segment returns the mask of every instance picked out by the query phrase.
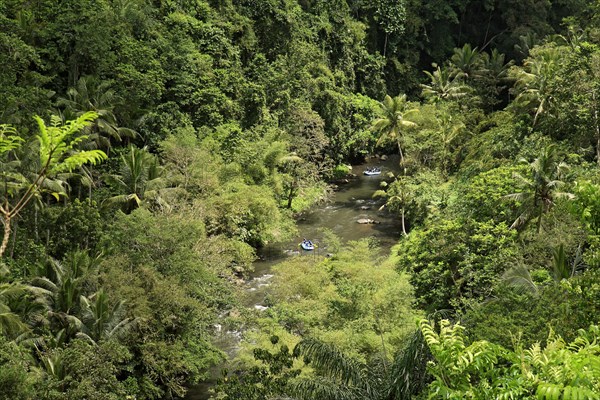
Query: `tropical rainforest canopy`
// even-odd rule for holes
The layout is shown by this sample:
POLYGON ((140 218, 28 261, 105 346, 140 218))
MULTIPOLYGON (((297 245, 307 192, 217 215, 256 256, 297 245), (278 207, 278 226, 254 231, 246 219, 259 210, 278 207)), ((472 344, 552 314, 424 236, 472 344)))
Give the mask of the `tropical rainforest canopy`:
POLYGON ((208 380, 215 365, 226 370, 212 389, 213 399, 501 399, 600 399, 600 2, 593 0, 0 0, 0 399, 182 399, 193 384, 208 380), (373 240, 344 243, 331 235, 327 257, 291 257, 275 267, 268 309, 260 313, 242 306, 240 283, 251 271, 259 248, 297 238, 296 217, 331 196, 331 182, 351 178, 349 166, 373 154, 399 154, 399 173, 389 175, 375 194, 402 224, 402 234, 386 258, 373 240), (235 360, 228 360, 214 340, 217 325, 227 318, 246 328, 235 360))

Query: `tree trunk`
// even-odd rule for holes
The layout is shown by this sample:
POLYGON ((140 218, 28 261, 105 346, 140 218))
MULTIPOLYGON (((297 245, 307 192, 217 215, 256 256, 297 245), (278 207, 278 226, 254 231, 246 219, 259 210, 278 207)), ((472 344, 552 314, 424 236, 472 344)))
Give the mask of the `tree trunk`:
POLYGON ((14 250, 15 248, 18 230, 18 218, 15 223, 14 231, 13 232, 12 237, 12 241, 10 253, 10 257, 13 258, 14 254, 14 250))
POLYGON ((407 234, 405 224, 405 211, 404 206, 401 210, 401 217, 402 227, 403 235, 406 236, 407 236, 407 234))
POLYGON ((597 146, 597 162, 600 167, 600 127, 596 121, 596 128, 597 146))
POLYGON ((599 166, 600 164, 600 125, 598 113, 598 109, 596 101, 596 97, 595 93, 593 93, 592 98, 593 98, 594 110, 594 121, 596 134, 597 144, 597 149, 596 147, 597 155, 597 162, 599 166))
POLYGON ((387 49, 388 35, 387 31, 386 33, 384 43, 384 47, 383 56, 385 60, 387 49))
POLYGON ((403 169, 404 175, 406 175, 406 168, 404 164, 404 159, 403 152, 401 146, 400 140, 397 141, 399 151, 400 159, 400 165, 403 169))
POLYGON ((34 212, 34 229, 36 242, 39 242, 39 235, 38 216, 38 209, 39 208, 35 207, 34 212))
POLYGON ((294 196, 294 185, 291 185, 290 188, 290 190, 288 194, 288 199, 287 208, 290 209, 292 208, 292 204, 294 196))
POLYGON ((0 259, 2 259, 2 257, 7 247, 11 231, 11 227, 10 226, 11 220, 10 216, 5 215, 4 218, 4 234, 2 242, 0 246, 0 259))

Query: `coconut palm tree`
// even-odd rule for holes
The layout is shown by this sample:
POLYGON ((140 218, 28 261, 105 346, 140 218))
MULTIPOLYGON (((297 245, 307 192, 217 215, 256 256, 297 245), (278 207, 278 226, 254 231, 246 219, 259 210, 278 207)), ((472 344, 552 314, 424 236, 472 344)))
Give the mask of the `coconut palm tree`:
POLYGON ((77 336, 85 339, 94 345, 101 340, 106 340, 117 337, 125 332, 134 325, 135 320, 129 318, 125 318, 124 301, 119 301, 111 305, 108 297, 104 291, 101 290, 88 297, 83 296, 80 298, 83 327, 81 332, 78 332, 77 336))
POLYGON ((382 399, 382 393, 380 385, 375 384, 372 374, 376 370, 353 359, 344 354, 334 346, 315 339, 307 338, 298 343, 294 351, 295 355, 304 357, 316 372, 316 376, 299 380, 292 385, 290 393, 300 400, 318 399, 325 400, 335 400, 382 399))
POLYGON ((448 175, 449 165, 451 154, 450 150, 453 143, 463 131, 466 127, 462 121, 454 119, 450 113, 446 112, 443 112, 435 118, 439 124, 439 141, 442 146, 440 158, 441 156, 441 168, 446 179, 448 175))
POLYGON ((65 116, 79 116, 87 112, 94 111, 99 117, 86 128, 86 132, 89 136, 90 140, 93 144, 92 148, 110 150, 111 146, 111 139, 121 142, 124 138, 133 138, 138 135, 134 130, 119 126, 117 118, 114 112, 115 108, 122 100, 111 87, 110 82, 101 80, 94 76, 82 76, 77 82, 75 86, 68 89, 66 97, 58 99, 57 104, 65 108, 65 116))
POLYGON ((482 53, 481 61, 482 59, 481 67, 483 72, 487 75, 494 79, 495 82, 498 83, 503 81, 507 79, 509 69, 512 65, 514 61, 505 62, 506 57, 505 54, 500 53, 497 49, 493 49, 490 54, 486 53, 482 53))
POLYGON ((34 276, 31 281, 31 286, 37 289, 37 293, 43 296, 47 319, 47 324, 59 344, 72 338, 78 333, 82 331, 84 325, 81 319, 82 307, 80 300, 84 293, 87 280, 92 272, 96 269, 98 259, 90 257, 86 252, 77 251, 68 255, 63 262, 51 258, 46 263, 36 266, 33 271, 34 276))
POLYGON ((475 75, 481 71, 481 56, 478 47, 472 48, 470 44, 466 44, 461 48, 455 48, 450 60, 451 66, 457 74, 462 74, 467 80, 472 79, 475 75))
MULTIPOLYGON (((554 205, 557 200, 562 199, 572 200, 575 196, 571 193, 559 191, 566 184, 561 180, 568 169, 567 164, 559 160, 558 151, 554 145, 550 145, 543 150, 539 157, 529 164, 530 168, 530 177, 525 177, 518 173, 514 174, 522 190, 521 192, 510 194, 505 197, 514 199, 520 202, 523 206, 523 211, 510 227, 513 228, 519 228, 525 226, 532 218, 537 218, 537 232, 541 232, 542 221, 543 215, 549 211, 554 205)), ((521 161, 527 163, 523 158, 521 161)))
POLYGON ((512 70, 512 76, 515 80, 514 91, 518 94, 512 104, 515 107, 521 108, 533 113, 533 120, 532 125, 535 126, 540 117, 544 114, 552 113, 556 102, 552 86, 562 55, 559 47, 545 47, 531 55, 524 63, 523 68, 515 66, 512 70))
POLYGON ((158 160, 155 156, 148 152, 146 147, 141 149, 130 145, 129 151, 121 156, 121 170, 120 174, 107 175, 105 178, 107 182, 117 190, 120 194, 107 199, 104 203, 109 205, 116 204, 120 205, 124 212, 130 212, 141 206, 144 201, 152 200, 161 207, 168 207, 160 195, 159 190, 166 186, 166 182, 163 176, 164 169, 159 165, 158 160))
POLYGON ((430 78, 430 84, 421 84, 423 97, 432 99, 434 103, 444 100, 457 100, 471 93, 472 89, 468 86, 462 83, 462 75, 459 73, 452 72, 447 68, 441 68, 436 65, 436 70, 432 73, 425 71, 423 72, 430 78))
POLYGON ((526 58, 530 53, 531 51, 540 41, 536 33, 529 32, 525 35, 519 36, 520 42, 519 44, 515 44, 514 49, 520 54, 522 58, 526 58))
POLYGON ((397 143, 400 156, 400 164, 404 166, 404 155, 402 150, 405 131, 410 128, 415 127, 417 124, 411 120, 411 116, 419 112, 418 109, 408 109, 408 103, 405 93, 394 98, 387 95, 384 100, 380 104, 380 111, 381 117, 373 121, 372 130, 381 133, 377 145, 388 139, 395 140, 397 143))
POLYGON ((372 196, 373 198, 382 197, 386 197, 386 203, 380 207, 379 211, 386 207, 395 211, 400 211, 402 231, 403 235, 407 237, 406 222, 406 209, 414 199, 414 194, 404 177, 398 179, 390 185, 388 191, 382 190, 376 191, 372 196))

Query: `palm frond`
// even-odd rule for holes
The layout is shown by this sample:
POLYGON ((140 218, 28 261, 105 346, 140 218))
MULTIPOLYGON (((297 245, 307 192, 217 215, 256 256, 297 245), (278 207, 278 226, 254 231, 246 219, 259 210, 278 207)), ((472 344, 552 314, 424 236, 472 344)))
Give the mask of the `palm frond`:
POLYGON ((519 264, 509 269, 504 273, 502 277, 502 281, 514 288, 522 292, 526 292, 538 295, 538 287, 533 281, 530 274, 528 269, 523 265, 519 264))
POLYGON ((5 309, 0 308, 0 334, 5 335, 8 337, 15 337, 24 332, 29 328, 25 325, 22 321, 18 315, 12 312, 5 309))
POLYGON ((306 359, 310 360, 312 366, 326 375, 334 379, 338 380, 345 385, 350 385, 361 386, 367 384, 362 373, 363 365, 348 357, 335 347, 315 339, 307 338, 299 342, 294 349, 294 353, 303 355, 306 359))
POLYGON ((409 337, 404 347, 395 359, 391 367, 386 400, 399 400, 410 399, 419 394, 427 384, 429 378, 426 367, 428 360, 432 358, 429 349, 420 330, 416 329, 409 337))
POLYGON ((521 213, 511 225, 510 228, 513 229, 517 229, 523 226, 529 221, 531 214, 531 210, 527 209, 521 213))
POLYGON ((356 391, 349 387, 337 383, 331 380, 319 376, 306 379, 300 379, 290 384, 290 391, 293 396, 300 400, 312 400, 316 399, 323 400, 362 400, 367 398, 356 391))
POLYGON ((130 194, 128 195, 119 195, 108 198, 103 201, 103 204, 109 205, 120 204, 118 205, 126 204, 133 201, 138 207, 142 204, 142 200, 136 195, 138 194, 130 194))
POLYGON ((60 288, 57 284, 47 277, 36 277, 32 279, 31 284, 38 289, 35 289, 40 293, 45 294, 49 294, 56 291, 60 288))

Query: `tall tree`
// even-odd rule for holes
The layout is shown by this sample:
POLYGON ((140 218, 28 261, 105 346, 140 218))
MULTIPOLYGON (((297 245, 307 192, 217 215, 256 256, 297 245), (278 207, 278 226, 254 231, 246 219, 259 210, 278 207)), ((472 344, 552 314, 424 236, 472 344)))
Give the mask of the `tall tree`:
POLYGON ((405 93, 394 98, 387 95, 384 100, 380 104, 380 117, 374 121, 372 127, 375 131, 380 133, 380 137, 377 143, 378 145, 388 139, 395 140, 397 144, 400 156, 400 163, 403 167, 405 161, 402 149, 403 145, 405 130, 416 126, 415 122, 411 121, 411 116, 418 112, 418 109, 408 109, 408 103, 405 93))
POLYGON ((552 114, 553 110, 556 105, 555 91, 553 85, 562 57, 562 49, 553 44, 552 46, 536 47, 532 52, 530 56, 524 63, 524 67, 512 67, 511 74, 515 80, 514 91, 517 95, 511 106, 519 109, 523 109, 533 114, 533 120, 532 125, 535 126, 539 119, 544 114, 552 114))
MULTIPOLYGON (((574 195, 570 193, 559 191, 566 184, 562 180, 568 168, 567 164, 560 160, 556 146, 551 145, 543 149, 540 155, 534 161, 529 164, 530 172, 530 177, 525 177, 518 173, 513 174, 515 178, 523 191, 516 193, 512 193, 505 197, 515 199, 523 204, 523 210, 519 216, 512 224, 510 228, 518 228, 524 226, 533 218, 537 218, 537 233, 540 233, 542 225, 542 217, 546 213, 555 205, 556 200, 561 199, 573 199, 574 195)), ((527 160, 522 159, 521 162, 527 163, 527 160)))
POLYGON ((406 210, 410 205, 414 198, 414 194, 409 184, 407 184, 406 177, 401 177, 390 185, 388 191, 380 190, 376 191, 373 195, 373 197, 386 197, 386 202, 380 209, 380 210, 386 207, 394 211, 400 211, 402 231, 403 235, 407 236, 406 223, 406 210))
POLYGON ((404 32, 407 15, 406 5, 404 0, 376 0, 375 4, 375 18, 381 28, 385 33, 383 56, 385 57, 387 52, 388 38, 390 34, 400 34, 404 32))

